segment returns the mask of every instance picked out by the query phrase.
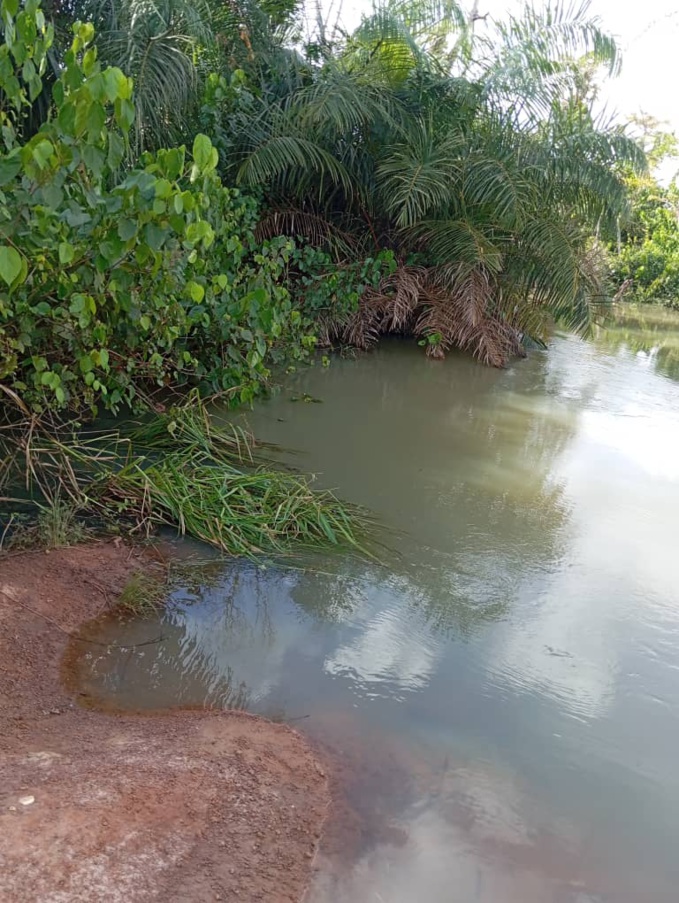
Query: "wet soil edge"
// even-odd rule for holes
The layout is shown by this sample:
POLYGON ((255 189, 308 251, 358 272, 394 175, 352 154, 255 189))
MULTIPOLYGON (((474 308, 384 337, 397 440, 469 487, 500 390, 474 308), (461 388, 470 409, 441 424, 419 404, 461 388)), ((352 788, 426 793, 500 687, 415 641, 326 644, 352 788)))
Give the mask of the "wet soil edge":
POLYGON ((153 715, 114 715, 81 708, 64 688, 59 667, 67 644, 80 625, 112 606, 131 574, 157 567, 147 556, 120 543, 96 543, 47 553, 33 552, 0 558, 0 898, 59 903, 82 900, 139 901, 300 901, 308 889, 329 804, 328 781, 321 763, 302 736, 288 727, 242 713, 179 711, 153 715))

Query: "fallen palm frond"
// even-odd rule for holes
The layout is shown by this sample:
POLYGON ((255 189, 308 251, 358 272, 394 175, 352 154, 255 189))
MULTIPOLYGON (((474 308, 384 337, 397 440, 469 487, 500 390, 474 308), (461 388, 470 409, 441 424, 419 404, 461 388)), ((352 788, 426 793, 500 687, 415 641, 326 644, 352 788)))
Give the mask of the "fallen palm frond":
POLYGON ((496 303, 492 278, 481 268, 441 268, 399 267, 396 272, 385 279, 377 290, 367 291, 360 299, 358 308, 351 315, 326 326, 330 337, 366 350, 378 341, 381 335, 392 333, 411 335, 421 340, 429 356, 440 359, 453 347, 469 351, 483 363, 498 367, 506 366, 511 357, 524 354, 519 328, 509 322, 496 303))
POLYGON ((233 426, 215 426, 201 402, 194 398, 188 404, 155 417, 129 431, 118 430, 85 438, 64 430, 57 433, 34 418, 2 427, 3 480, 0 484, 0 505, 21 504, 35 509, 57 499, 81 517, 102 525, 115 523, 137 534, 147 535, 162 525, 203 540, 229 554, 252 555, 264 552, 284 554, 296 547, 347 546, 364 552, 361 540, 368 528, 368 518, 359 508, 341 503, 331 492, 312 488, 311 478, 252 465, 253 439, 233 426), (24 499, 16 499, 5 495, 11 485, 23 482, 24 499))

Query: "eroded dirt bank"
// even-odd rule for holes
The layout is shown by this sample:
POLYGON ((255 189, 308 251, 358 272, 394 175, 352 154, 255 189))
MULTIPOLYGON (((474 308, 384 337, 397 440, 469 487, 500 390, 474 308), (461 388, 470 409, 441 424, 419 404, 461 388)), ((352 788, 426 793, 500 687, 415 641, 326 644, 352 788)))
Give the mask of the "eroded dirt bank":
POLYGON ((326 776, 301 736, 291 729, 242 714, 177 712, 154 716, 108 715, 79 708, 61 688, 58 665, 70 632, 113 602, 132 572, 149 565, 123 546, 97 544, 48 553, 33 553, 0 559, 0 900, 37 903, 169 901, 267 901, 271 903, 302 900, 309 881, 329 799, 326 776))

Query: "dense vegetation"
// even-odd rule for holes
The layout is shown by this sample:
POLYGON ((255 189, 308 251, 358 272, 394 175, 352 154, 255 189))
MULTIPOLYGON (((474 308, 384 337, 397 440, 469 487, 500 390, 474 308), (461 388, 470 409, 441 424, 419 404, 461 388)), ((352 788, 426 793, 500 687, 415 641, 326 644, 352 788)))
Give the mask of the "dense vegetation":
MULTIPOLYGON (((629 174, 644 170, 644 153, 623 131, 596 121, 582 84, 582 61, 613 74, 620 63, 615 42, 580 10, 550 6, 480 28, 455 2, 387 2, 348 35, 319 28, 305 42, 298 9, 284 2, 222 6, 209 0, 146 4, 145 0, 54 0, 42 10, 36 0, 1 0, 3 42, 0 49, 0 392, 14 447, 3 457, 5 482, 29 453, 31 430, 102 409, 158 410, 183 386, 247 403, 269 383, 272 371, 307 359, 317 344, 350 343, 366 348, 387 330, 414 334, 436 358, 455 345, 496 366, 523 352, 526 338, 542 341, 554 320, 585 329, 606 295, 605 271, 594 234, 610 234, 627 212, 629 174)), ((190 447, 166 487, 193 461, 195 481, 208 480, 209 510, 221 510, 233 474, 214 480, 219 456, 190 447)), ((77 504, 96 508, 80 480, 62 480, 74 464, 60 452, 50 471, 48 498, 70 484, 77 504)), ((136 465, 145 480, 157 463, 142 446, 136 465)), ((317 522, 330 542, 338 535, 320 507, 317 522)), ((249 548, 265 546, 266 523, 260 520, 260 541, 250 536, 249 548)), ((185 524, 184 508, 166 516, 185 524)))
POLYGON ((611 247, 611 263, 614 282, 625 299, 640 303, 659 303, 679 310, 679 189, 674 181, 668 186, 664 186, 652 177, 629 176, 631 215, 621 226, 616 240, 611 247))

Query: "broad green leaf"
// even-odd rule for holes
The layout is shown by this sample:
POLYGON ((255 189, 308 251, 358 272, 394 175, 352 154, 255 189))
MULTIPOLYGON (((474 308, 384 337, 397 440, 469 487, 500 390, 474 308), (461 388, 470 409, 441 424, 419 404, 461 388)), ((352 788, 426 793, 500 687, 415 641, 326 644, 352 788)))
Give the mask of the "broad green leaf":
POLYGON ((128 99, 118 99, 115 103, 115 113, 116 119, 120 127, 127 132, 132 125, 135 118, 135 108, 133 103, 128 99))
POLYGON ((95 69, 97 56, 96 49, 94 48, 90 48, 84 53, 81 65, 86 76, 91 76, 95 69))
POLYGON ((204 287, 198 283, 192 281, 187 284, 187 289, 191 298, 195 303, 199 303, 203 300, 205 293, 204 287))
POLYGON ((10 287, 20 275, 22 270, 22 260, 21 256, 16 249, 10 246, 0 245, 0 276, 10 287))
POLYGON ((192 155, 195 164, 200 172, 203 172, 209 164, 211 159, 212 144, 208 136, 200 133, 194 139, 192 155))
POLYGON ((137 231, 137 224, 134 220, 127 218, 120 220, 118 224, 118 234, 121 239, 126 242, 136 235, 137 231))
POLYGON ((110 130, 108 136, 108 165, 110 169, 115 170, 119 167, 123 159, 125 151, 125 146, 122 138, 116 131, 110 130))
POLYGON ((90 23, 83 23, 85 24, 76 23, 74 30, 78 38, 79 38, 83 45, 87 45, 94 39, 95 31, 94 26, 90 23))
POLYGON ((124 242, 117 236, 112 236, 109 240, 105 241, 100 244, 100 253, 110 265, 111 264, 119 259, 125 248, 124 242))
POLYGON ((44 169, 47 165, 54 152, 54 148, 51 142, 45 139, 39 141, 36 145, 31 148, 32 156, 40 169, 44 169))
MULTIPOLYGON (((58 123, 60 127, 66 134, 71 135, 75 134, 76 130, 76 106, 72 103, 68 103, 60 108, 57 118, 58 123)), ((57 87, 62 88, 59 84, 57 87)))
POLYGON ((171 182, 168 179, 156 179, 155 188, 155 194, 156 198, 165 199, 169 197, 172 193, 173 189, 171 182))
POLYGON ((91 218, 90 215, 81 209, 72 207, 64 212, 63 216, 69 225, 74 228, 81 226, 89 222, 91 218))
POLYGON ((0 186, 4 186, 14 180, 20 171, 21 166, 21 162, 17 154, 5 155, 0 156, 0 186))
POLYGON ((181 147, 165 151, 161 159, 162 159, 162 169, 167 178, 171 180, 176 180, 183 172, 185 164, 185 149, 182 145, 181 147))
POLYGON ((91 137, 97 138, 101 133, 106 123, 106 110, 102 103, 94 102, 90 106, 87 117, 87 128, 91 137))
POLYGON ((144 232, 147 243, 154 251, 159 251, 161 248, 168 234, 168 230, 160 227, 153 223, 148 223, 144 228, 144 232))
POLYGON ((59 260, 61 264, 67 264, 73 261, 74 255, 74 247, 69 243, 64 241, 60 243, 58 248, 59 260))
POLYGON ((42 196, 46 206, 56 209, 62 204, 64 197, 64 192, 59 186, 53 183, 45 185, 42 189, 42 196))
POLYGON ((89 170, 97 177, 101 176, 106 158, 106 155, 101 148, 91 145, 85 145, 81 148, 81 153, 83 161, 89 170))
POLYGON ((118 67, 110 67, 103 71, 103 76, 106 94, 111 103, 118 99, 129 99, 131 95, 131 88, 129 82, 130 81, 118 67))

